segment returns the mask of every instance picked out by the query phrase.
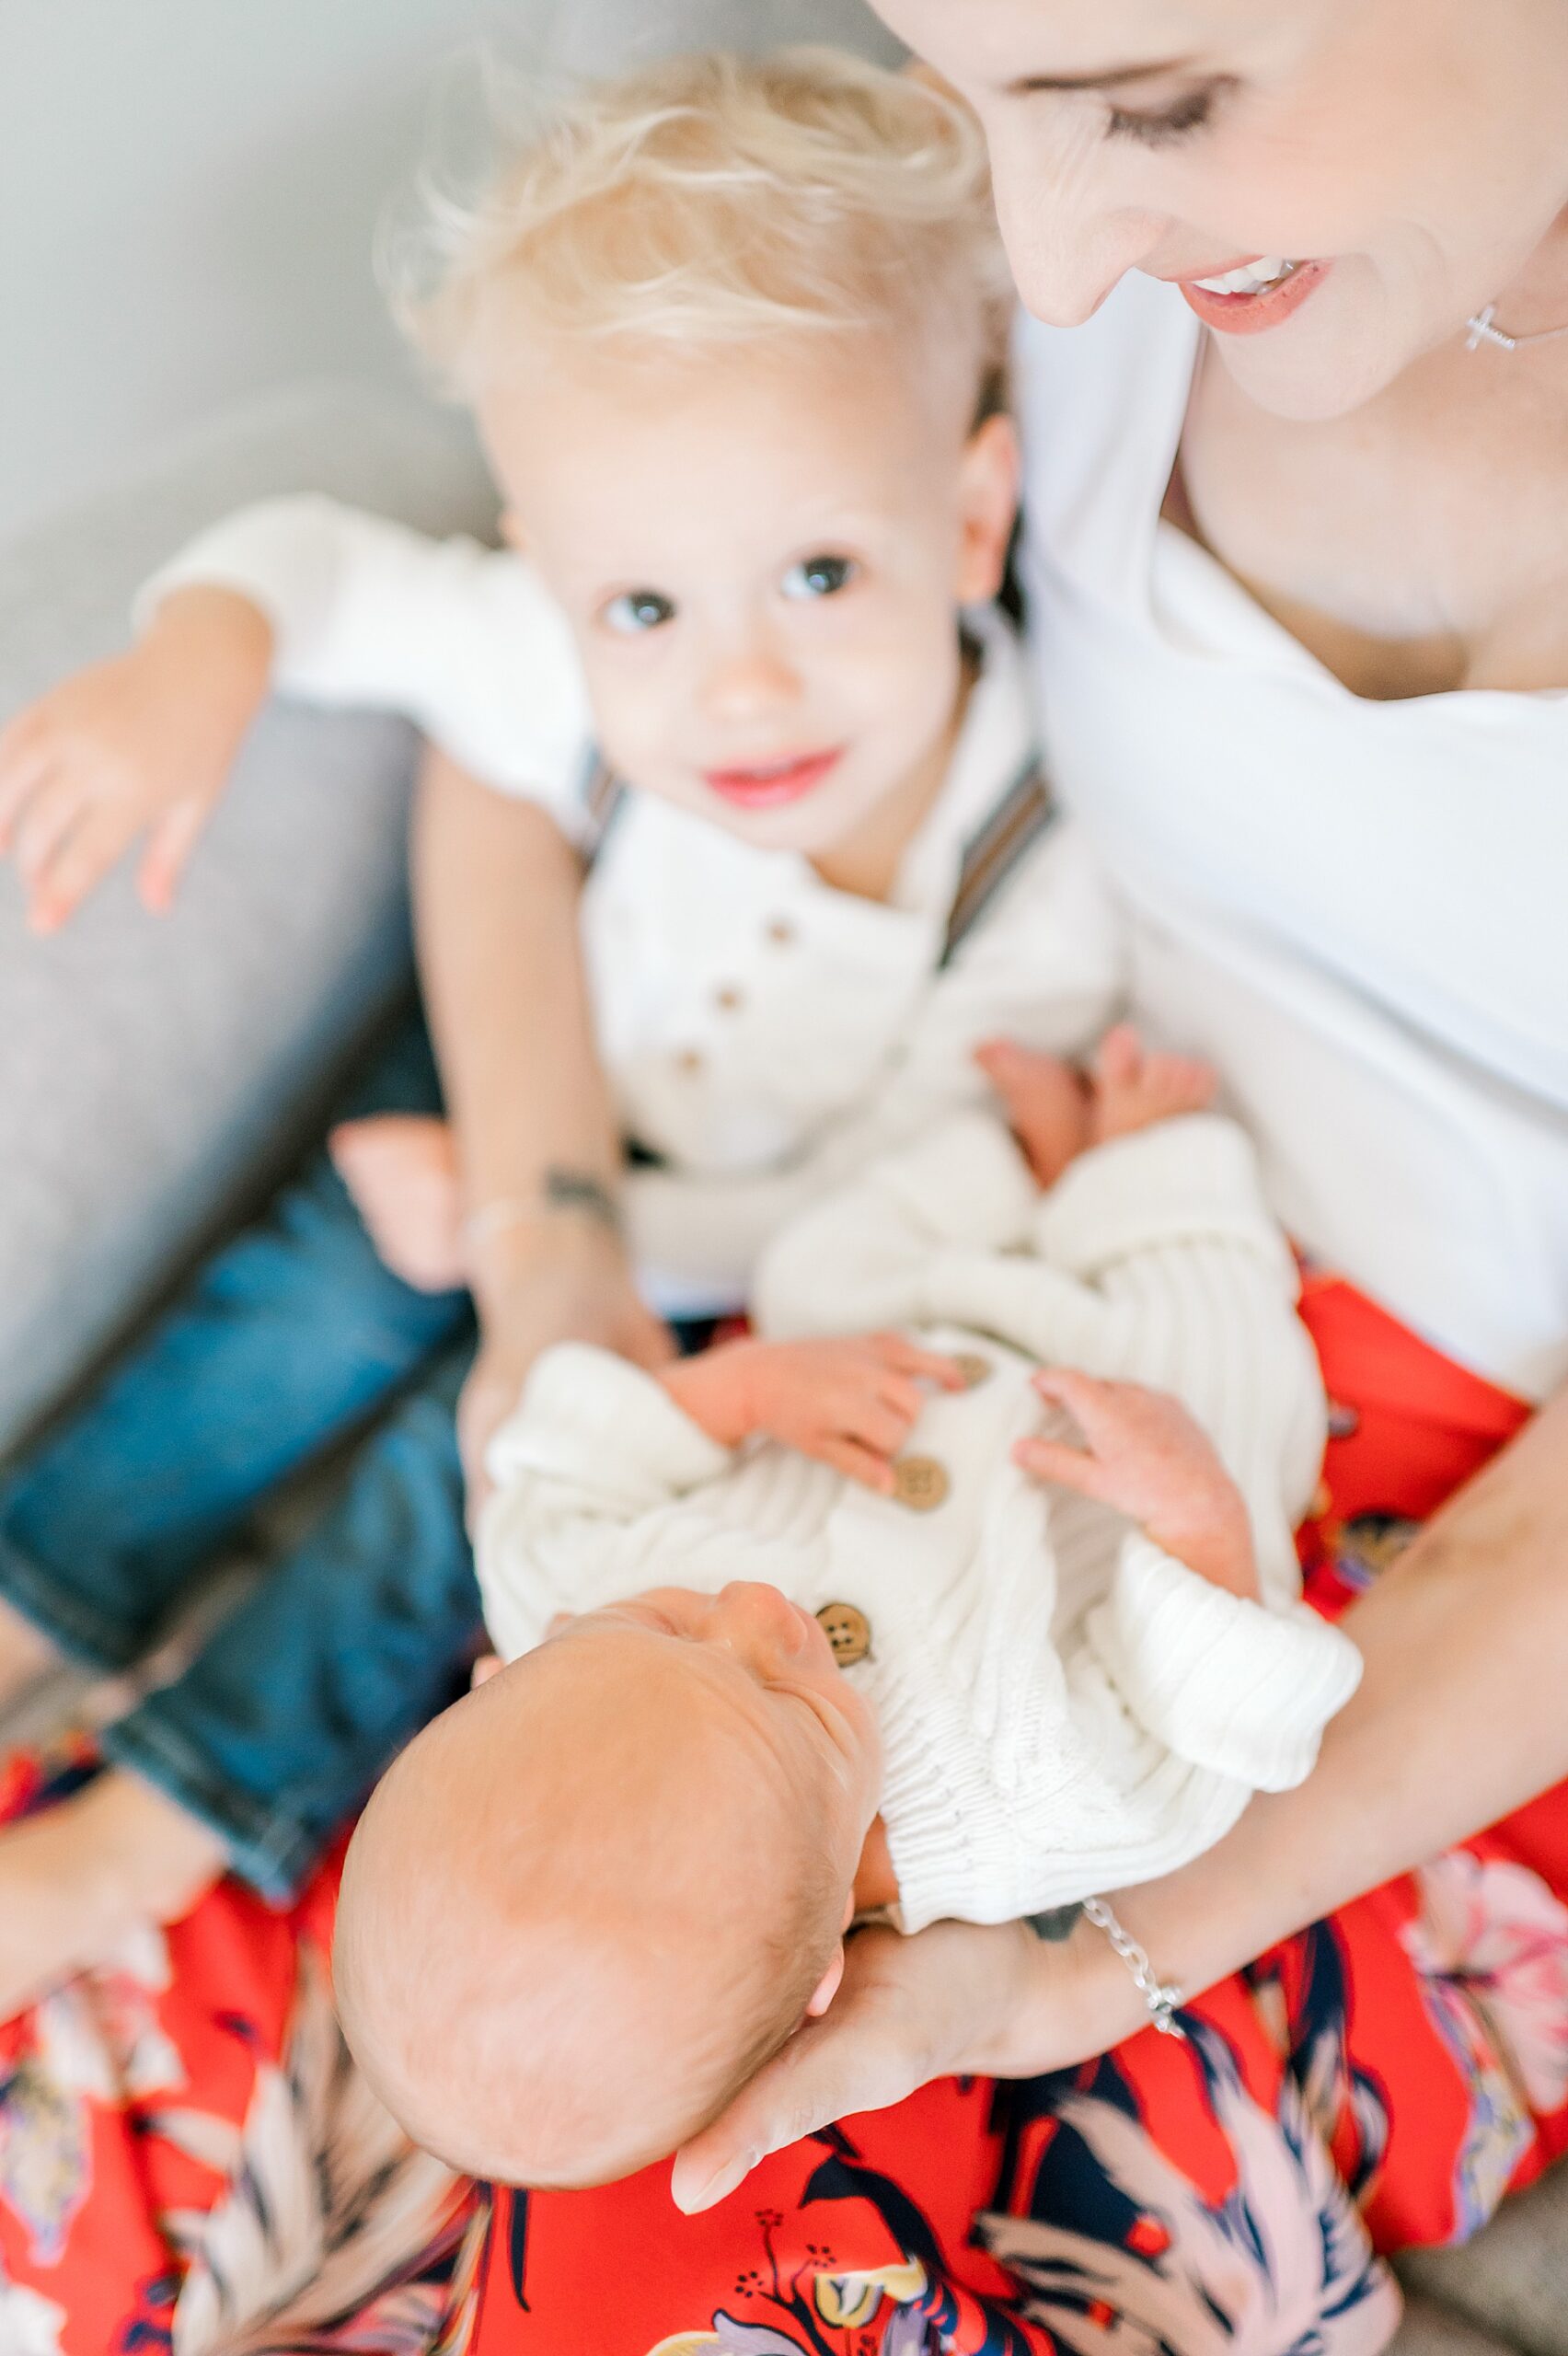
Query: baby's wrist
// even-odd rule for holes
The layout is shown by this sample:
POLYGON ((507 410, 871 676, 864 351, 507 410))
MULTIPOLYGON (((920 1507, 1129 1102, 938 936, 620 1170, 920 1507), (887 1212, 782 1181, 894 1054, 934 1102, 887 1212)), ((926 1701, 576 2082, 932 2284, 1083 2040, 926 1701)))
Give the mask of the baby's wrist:
POLYGON ((660 1369, 657 1378, 672 1399, 709 1438, 726 1449, 737 1447, 756 1429, 755 1406, 747 1380, 748 1363, 755 1345, 744 1340, 674 1361, 660 1369))

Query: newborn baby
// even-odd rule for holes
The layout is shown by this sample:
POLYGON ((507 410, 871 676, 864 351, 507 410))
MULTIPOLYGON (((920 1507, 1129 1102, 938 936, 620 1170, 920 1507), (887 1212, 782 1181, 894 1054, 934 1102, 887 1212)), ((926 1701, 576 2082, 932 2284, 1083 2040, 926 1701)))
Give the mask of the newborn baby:
POLYGON ((339 1920, 338 1987, 349 2037, 376 2087, 415 2138, 471 2172, 532 2185, 583 2185, 626 2174, 694 2134, 802 2020, 832 2002, 850 1920, 879 1909, 909 1931, 946 1914, 984 1921, 1032 1914, 1170 1870, 1226 1831, 1253 1791, 1298 1782, 1360 1671, 1354 1646, 1300 1606, 1292 1530, 1318 1475, 1324 1408, 1313 1353, 1294 1312, 1296 1274, 1238 1128, 1205 1112, 1207 1075, 1114 1034, 1092 1088, 1054 1060, 998 1047, 986 1058, 1012 1123, 966 1114, 790 1227, 764 1261, 756 1304, 761 1334, 651 1375, 582 1345, 548 1353, 498 1442, 478 1550, 490 1630, 511 1665, 424 1732, 383 1781, 352 1845, 339 1920))

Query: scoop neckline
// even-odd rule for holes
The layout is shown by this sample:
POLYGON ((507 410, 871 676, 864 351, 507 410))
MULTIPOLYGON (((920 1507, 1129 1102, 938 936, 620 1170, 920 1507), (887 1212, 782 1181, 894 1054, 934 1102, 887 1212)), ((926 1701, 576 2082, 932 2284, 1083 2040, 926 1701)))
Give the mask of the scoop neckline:
MULTIPOLYGON (((1156 592, 1156 573, 1162 551, 1179 544, 1182 561, 1206 574, 1236 613, 1239 624, 1266 645, 1274 658, 1363 711, 1393 713, 1463 704, 1535 706, 1568 701, 1568 687, 1530 689, 1459 687, 1392 699, 1360 695, 1268 609, 1211 549, 1163 514, 1165 500, 1180 457, 1207 330, 1183 303, 1170 358, 1176 398, 1173 427, 1168 422, 1157 446, 1161 458, 1137 574, 1147 623, 1168 647, 1173 642, 1156 592)), ((1257 659, 1263 659, 1264 646, 1260 643, 1257 659)))

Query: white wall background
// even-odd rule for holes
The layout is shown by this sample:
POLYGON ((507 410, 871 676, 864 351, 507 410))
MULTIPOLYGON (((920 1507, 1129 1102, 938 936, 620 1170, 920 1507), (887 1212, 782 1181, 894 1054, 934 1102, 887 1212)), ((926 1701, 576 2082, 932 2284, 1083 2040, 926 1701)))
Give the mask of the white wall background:
POLYGON ((680 41, 838 37, 862 44, 878 37, 858 0, 0 0, 0 536, 85 494, 142 452, 228 399, 303 375, 405 373, 371 275, 374 227, 389 191, 406 183, 427 142, 454 58, 487 39, 514 65, 550 61, 585 71, 680 41))

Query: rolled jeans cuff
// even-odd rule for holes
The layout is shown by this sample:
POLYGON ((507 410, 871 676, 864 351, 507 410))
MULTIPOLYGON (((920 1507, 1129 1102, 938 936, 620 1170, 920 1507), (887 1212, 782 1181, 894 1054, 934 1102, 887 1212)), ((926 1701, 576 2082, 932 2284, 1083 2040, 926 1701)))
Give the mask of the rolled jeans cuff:
POLYGON ((159 1708, 163 1693, 156 1692, 104 1732, 99 1744, 105 1760, 148 1783, 213 1832, 226 1846, 229 1869, 271 1904, 287 1905, 296 1898, 336 1828, 317 1829, 275 1801, 259 1801, 213 1772, 212 1765, 159 1708))
POLYGON ((144 1630, 133 1630, 63 1585, 59 1574, 37 1562, 0 1530, 0 1597, 74 1663, 102 1674, 126 1670, 144 1653, 148 1640, 144 1630))

